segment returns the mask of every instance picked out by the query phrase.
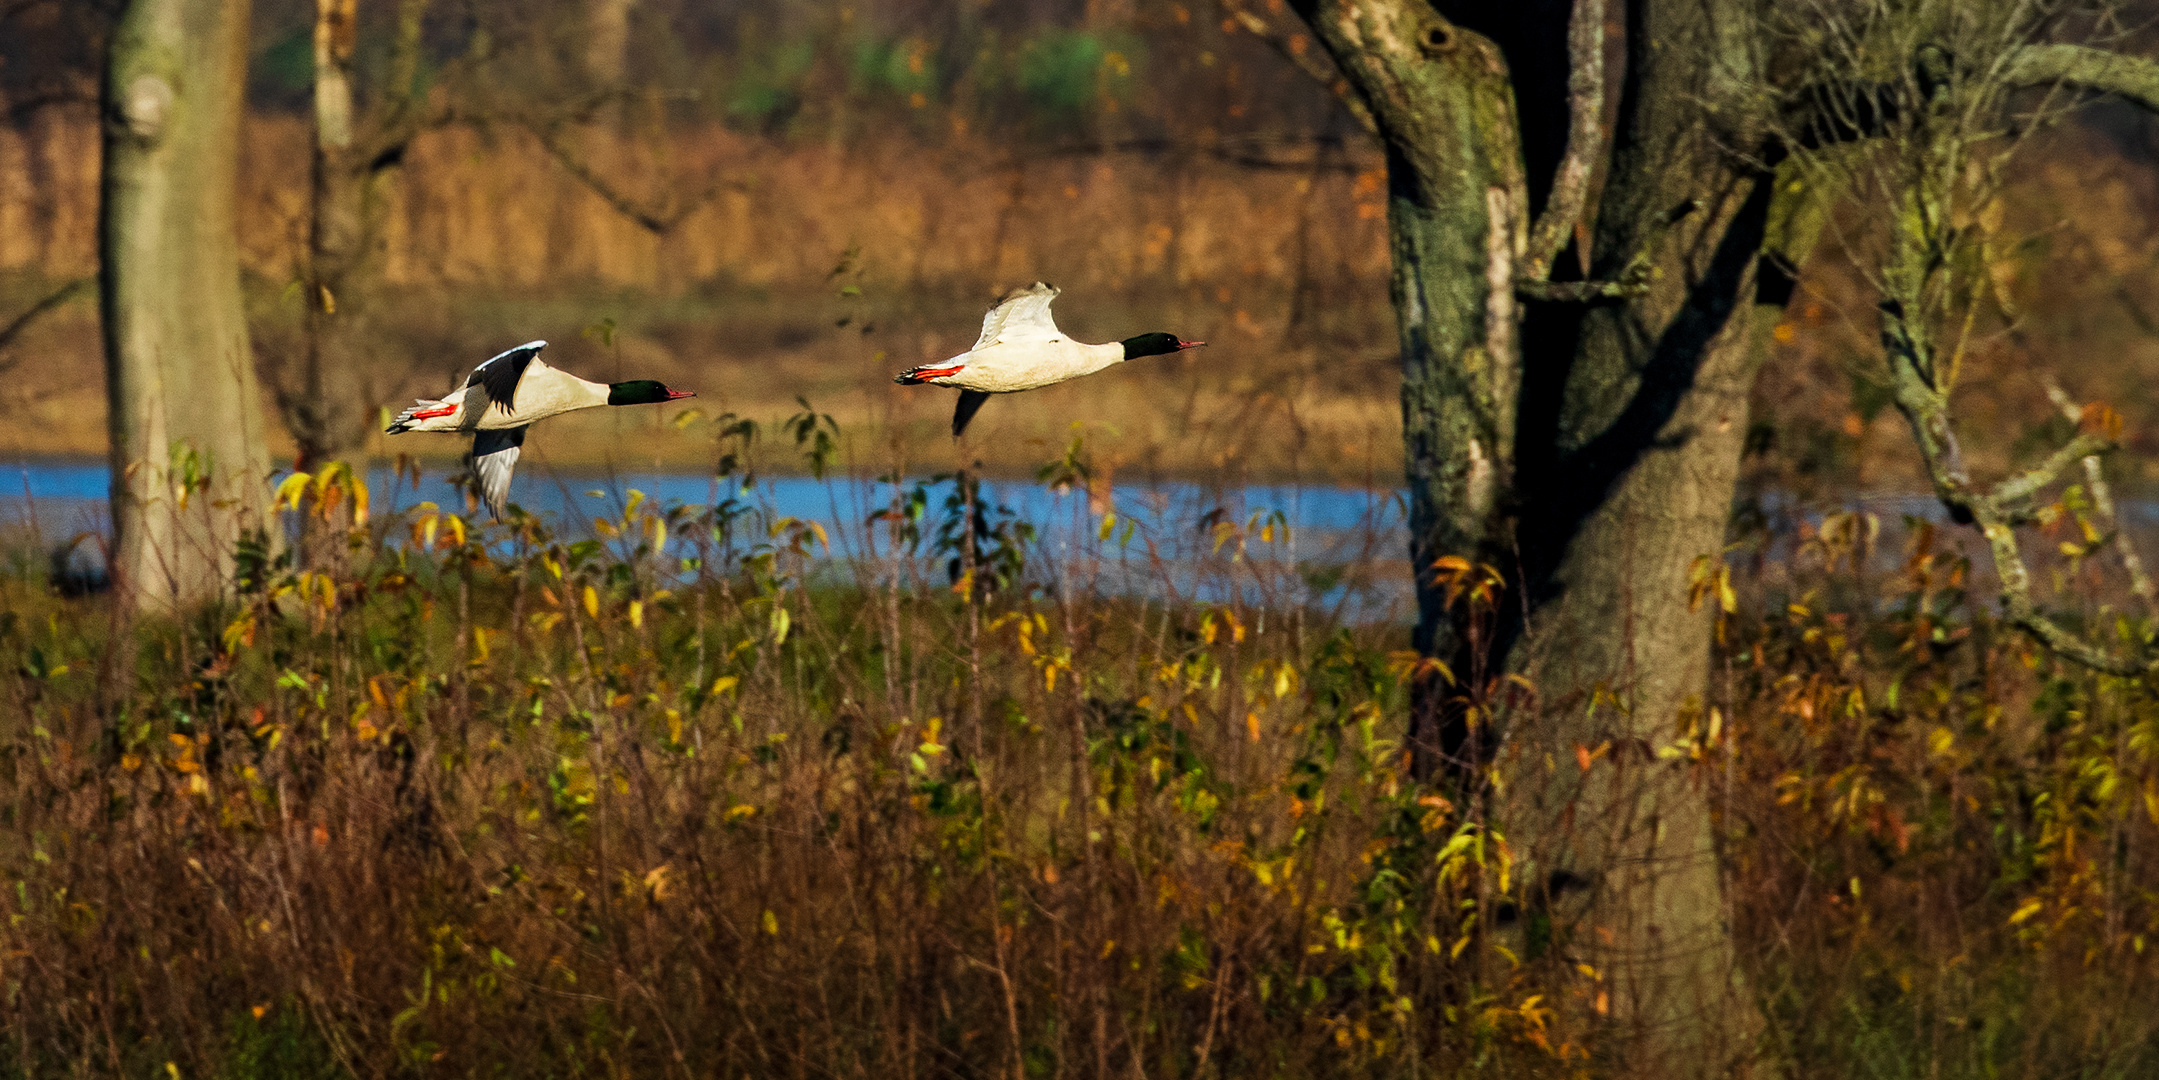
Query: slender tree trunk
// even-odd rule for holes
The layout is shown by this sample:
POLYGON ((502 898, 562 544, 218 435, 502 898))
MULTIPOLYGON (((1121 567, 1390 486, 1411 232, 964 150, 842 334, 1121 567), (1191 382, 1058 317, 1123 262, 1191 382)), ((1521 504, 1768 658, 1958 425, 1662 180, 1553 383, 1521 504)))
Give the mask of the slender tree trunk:
MULTIPOLYGON (((1423 3, 1327 0, 1298 8, 1361 92, 1378 121, 1388 161, 1391 280, 1403 365, 1402 408, 1410 518, 1410 555, 1420 604, 1416 648, 1465 672, 1461 637, 1430 569, 1444 555, 1485 562, 1501 559, 1510 537, 1500 502, 1512 470, 1520 368, 1513 277, 1522 250, 1527 199, 1513 98, 1504 58, 1487 38, 1452 25, 1423 3)), ((1413 772, 1427 780, 1458 745, 1442 746, 1446 706, 1455 691, 1433 670, 1414 682, 1410 734, 1413 772)))
POLYGON ((304 357, 301 387, 286 408, 299 450, 298 469, 312 470, 357 445, 364 428, 362 392, 356 377, 361 357, 358 341, 367 300, 361 273, 370 242, 366 177, 350 163, 356 124, 353 61, 356 42, 357 0, 317 0, 314 45, 313 134, 311 161, 311 211, 304 357))
POLYGON ((131 608, 164 611, 217 596, 229 583, 235 548, 245 532, 266 527, 268 459, 240 289, 235 221, 235 180, 250 17, 247 0, 133 0, 115 28, 103 90, 106 121, 100 235, 119 583, 131 608))

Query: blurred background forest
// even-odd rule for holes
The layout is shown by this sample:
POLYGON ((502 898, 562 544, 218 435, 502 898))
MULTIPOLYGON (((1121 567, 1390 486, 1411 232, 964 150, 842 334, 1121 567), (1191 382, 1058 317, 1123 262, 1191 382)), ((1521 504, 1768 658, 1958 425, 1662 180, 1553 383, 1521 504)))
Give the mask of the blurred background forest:
MULTIPOLYGON (((440 391, 481 357, 535 336, 555 341, 555 362, 608 377, 630 371, 695 388, 722 409, 773 419, 804 394, 839 417, 861 454, 897 435, 913 460, 940 460, 944 397, 887 386, 889 372, 964 349, 990 296, 1037 278, 1066 287, 1061 324, 1087 341, 1163 326, 1217 347, 989 412, 977 444, 991 468, 1029 468, 1083 418, 1104 461, 1154 476, 1206 473, 1389 484, 1400 472, 1394 346, 1387 305, 1383 160, 1354 117, 1292 62, 1305 39, 1278 2, 1227 8, 1199 0, 1031 0, 1000 3, 626 0, 466 0, 426 6, 414 89, 435 107, 382 188, 380 289, 364 361, 366 390, 382 405, 440 391), (1256 37, 1237 11, 1280 33, 1256 37)), ((2126 412, 2137 460, 2153 461, 2155 345, 2159 128, 2131 108, 2100 105, 2047 137, 2067 145, 2025 157, 2011 245, 1991 272, 2021 319, 2016 331, 1985 337, 1967 360, 1965 414, 1997 431, 2031 432, 2054 421, 2035 371, 2052 370, 2079 399, 2105 398, 2126 412)), ((103 0, 9 0, 0 24, 0 315, 8 318, 95 267, 97 59, 115 5, 103 0)), ((1877 372, 1871 306, 1826 256, 1805 273, 1805 297, 1757 394, 1759 469, 1836 488, 1923 488, 1877 372)), ((295 0, 256 3, 240 240, 266 394, 301 349, 299 278, 307 254, 313 5, 295 0)), ((0 454, 98 455, 105 433, 94 298, 86 290, 6 346, 0 454)), ((564 465, 698 463, 705 449, 607 417, 566 420, 543 452, 564 465)), ((400 6, 359 4, 354 67, 363 104, 384 90, 400 6)))
MULTIPOLYGON (((555 361, 573 369, 632 370, 687 386, 745 415, 772 415, 806 394, 857 430, 934 435, 950 402, 886 386, 891 371, 965 349, 990 296, 1039 277, 1067 288, 1062 325, 1087 341, 1161 325, 1223 343, 1212 355, 1085 391, 1101 404, 1075 413, 1076 391, 986 418, 984 445, 1030 465, 1071 415, 1109 424, 1129 459, 1181 471, 1242 456, 1264 472, 1290 469, 1283 439, 1254 437, 1280 423, 1309 431, 1306 465, 1351 481, 1395 474, 1381 162, 1350 114, 1274 52, 1205 3, 688 3, 675 0, 481 3, 430 5, 418 78, 445 114, 413 141, 385 198, 384 305, 369 384, 383 403, 439 388, 506 344, 541 336, 556 341, 555 361), (616 326, 611 349, 579 331, 606 318, 616 326)), ((9 123, 0 138, 0 312, 94 269, 97 156, 93 119, 101 6, 75 0, 7 5, 0 28, 0 77, 9 123)), ((299 267, 306 254, 313 4, 275 0, 258 4, 243 178, 243 251, 266 386, 297 343, 299 267)), ((96 454, 103 439, 93 303, 85 299, 21 339, 9 410, 16 452, 96 454)), ((398 6, 361 4, 355 64, 363 102, 385 77, 398 6)), ((552 452, 591 464, 605 447, 590 423, 588 440, 558 432, 552 452)), ((680 441, 653 440, 637 453, 666 455, 680 441)))

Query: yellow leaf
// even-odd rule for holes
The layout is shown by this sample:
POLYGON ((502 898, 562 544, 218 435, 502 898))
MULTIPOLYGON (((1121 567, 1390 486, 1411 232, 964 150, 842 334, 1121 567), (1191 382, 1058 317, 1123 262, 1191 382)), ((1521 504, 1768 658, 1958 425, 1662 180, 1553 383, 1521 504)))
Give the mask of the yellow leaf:
POLYGON ((712 685, 711 692, 714 696, 739 686, 739 677, 730 675, 717 678, 712 685))
POLYGON ((1259 742, 1261 735, 1259 718, 1256 712, 1248 712, 1245 721, 1250 741, 1259 742))
POLYGON ((596 590, 591 584, 584 587, 582 595, 583 605, 589 616, 597 618, 599 610, 599 603, 596 590))
POLYGON ((244 647, 251 647, 254 642, 257 626, 254 610, 250 609, 234 619, 223 631, 223 641, 227 652, 235 652, 244 647))
POLYGON ((278 486, 273 499, 273 509, 298 509, 305 490, 312 478, 308 473, 296 472, 285 478, 278 486))
POLYGON ((779 932, 779 925, 776 916, 772 910, 766 908, 762 917, 763 926, 768 935, 777 936, 779 932))
POLYGON ((628 606, 628 618, 634 628, 641 628, 643 619, 643 602, 638 600, 632 600, 628 606))
POLYGON ((663 864, 644 875, 643 882, 655 900, 666 900, 670 890, 668 878, 671 871, 671 864, 663 864))
POLYGON ((2010 925, 2017 925, 2027 920, 2041 912, 2044 906, 2043 901, 2036 897, 2027 901, 2014 912, 2008 920, 2010 925))

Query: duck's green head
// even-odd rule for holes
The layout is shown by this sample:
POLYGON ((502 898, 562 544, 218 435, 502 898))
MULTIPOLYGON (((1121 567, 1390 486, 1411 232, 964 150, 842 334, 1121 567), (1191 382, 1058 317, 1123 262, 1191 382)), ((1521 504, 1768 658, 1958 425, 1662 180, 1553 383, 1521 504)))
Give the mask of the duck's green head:
POLYGON ((674 390, 655 380, 633 380, 610 384, 609 405, 614 406, 657 403, 695 396, 693 392, 674 390))
POLYGON ((1167 354, 1204 345, 1206 342, 1182 340, 1175 335, 1163 332, 1156 332, 1136 336, 1122 341, 1125 350, 1124 359, 1128 361, 1140 357, 1167 354))

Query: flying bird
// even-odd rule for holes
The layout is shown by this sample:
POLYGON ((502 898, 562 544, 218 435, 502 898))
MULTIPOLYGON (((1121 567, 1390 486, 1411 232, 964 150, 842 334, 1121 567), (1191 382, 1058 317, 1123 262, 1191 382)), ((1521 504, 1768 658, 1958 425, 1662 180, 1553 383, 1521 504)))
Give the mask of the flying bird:
POLYGON ((498 521, 503 516, 512 476, 528 427, 539 420, 584 408, 658 403, 695 396, 692 392, 671 389, 656 380, 635 380, 606 384, 588 381, 547 365, 537 357, 547 342, 533 341, 499 354, 476 367, 463 385, 440 400, 421 399, 396 417, 385 433, 426 431, 473 433, 473 466, 486 506, 498 521))
POLYGON ((1048 386, 1102 370, 1112 365, 1141 357, 1168 354, 1206 344, 1159 331, 1104 344, 1083 344, 1066 337, 1055 325, 1049 307, 1061 290, 1039 282, 1009 293, 985 315, 980 338, 971 350, 941 363, 919 366, 898 374, 894 381, 901 384, 931 384, 961 389, 952 424, 953 435, 957 439, 991 394, 1017 392, 1048 386))

